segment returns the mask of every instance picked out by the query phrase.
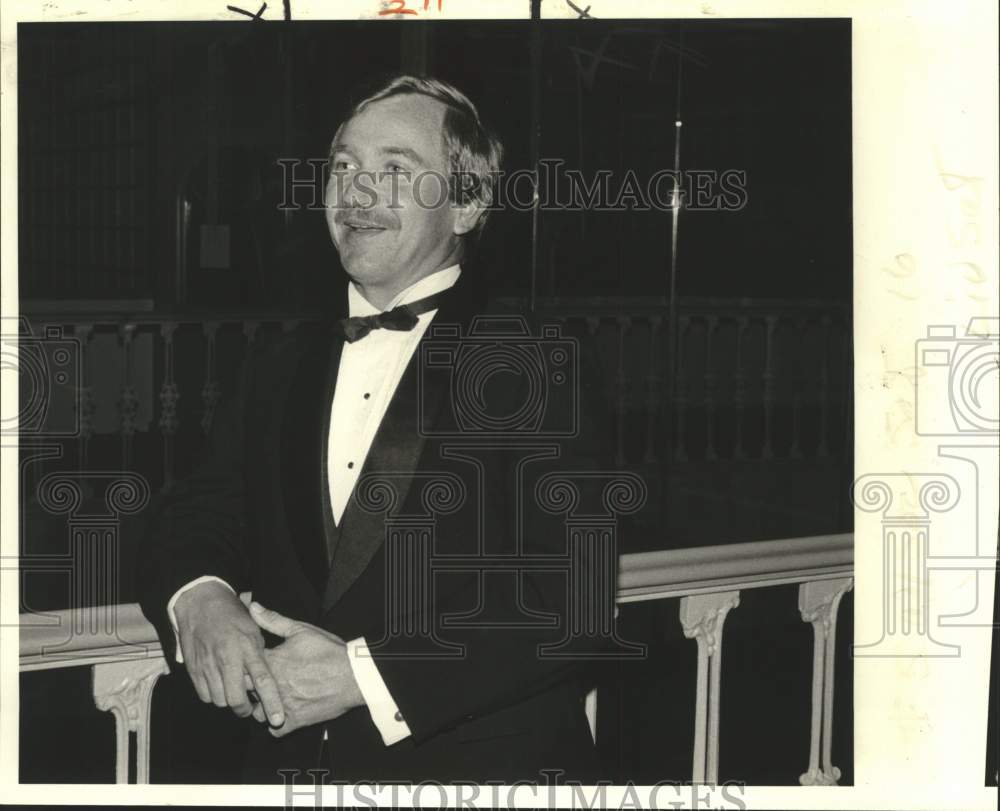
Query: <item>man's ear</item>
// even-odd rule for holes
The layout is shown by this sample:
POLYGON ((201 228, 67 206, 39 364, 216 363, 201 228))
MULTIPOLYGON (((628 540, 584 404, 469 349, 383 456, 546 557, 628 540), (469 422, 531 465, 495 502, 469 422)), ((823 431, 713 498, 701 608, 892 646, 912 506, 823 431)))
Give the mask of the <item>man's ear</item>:
POLYGON ((453 228, 453 234, 461 236, 473 230, 485 212, 485 207, 481 201, 477 200, 471 200, 464 205, 454 205, 455 217, 453 228))

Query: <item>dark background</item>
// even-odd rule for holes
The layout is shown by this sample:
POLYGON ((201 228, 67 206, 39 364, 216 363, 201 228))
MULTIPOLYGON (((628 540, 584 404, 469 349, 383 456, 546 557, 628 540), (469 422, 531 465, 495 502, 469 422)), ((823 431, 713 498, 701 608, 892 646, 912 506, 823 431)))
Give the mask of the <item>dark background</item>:
MULTIPOLYGON (((456 84, 473 99, 507 146, 506 171, 531 168, 534 154, 584 171, 611 170, 616 186, 629 168, 641 179, 674 164, 675 137, 681 131, 680 168, 746 171, 749 204, 739 212, 685 211, 681 216, 677 263, 678 295, 849 299, 851 286, 850 31, 846 20, 591 23, 419 22, 402 25, 345 22, 297 24, 200 23, 19 25, 21 295, 26 299, 151 299, 157 312, 179 307, 313 308, 343 278, 322 219, 313 212, 278 212, 283 190, 277 158, 325 158, 332 134, 361 84, 382 73, 419 68, 456 84), (177 279, 177 197, 190 201, 193 224, 228 224, 232 230, 232 269, 204 269, 189 261, 184 280, 177 279), (109 235, 96 246, 88 241, 90 231, 109 235)), ((535 246, 528 212, 494 216, 478 264, 496 291, 528 295, 535 257, 537 295, 665 296, 671 264, 668 212, 542 212, 535 246)))
MULTIPOLYGON (((620 536, 624 552, 851 531, 851 93, 849 21, 838 20, 502 22, 411 22, 400 23, 23 24, 19 26, 19 274, 22 309, 35 324, 93 325, 85 367, 99 404, 91 433, 59 444, 59 458, 36 464, 25 444, 22 524, 25 559, 66 549, 66 520, 39 507, 32 488, 46 469, 139 471, 156 494, 189 469, 204 441, 205 383, 228 389, 242 358, 245 319, 278 320, 321 312, 332 291, 346 282, 320 212, 278 210, 284 192, 277 159, 322 157, 360 82, 384 71, 427 72, 453 82, 469 95, 505 141, 507 171, 531 167, 537 158, 562 159, 567 168, 644 176, 674 165, 679 133, 679 168, 745 171, 748 203, 741 211, 680 211, 674 250, 671 212, 496 212, 469 270, 485 277, 496 294, 563 315, 565 328, 602 367, 621 467, 642 473, 651 487, 649 505, 620 536), (125 386, 141 379, 139 425, 126 430, 117 391, 125 323, 140 324, 125 386), (735 328, 746 315, 749 366, 744 410, 734 405, 735 328), (167 438, 157 390, 169 365, 180 388, 179 429, 167 438), (205 227, 228 229, 228 267, 206 267, 198 244, 205 227), (211 321, 220 321, 214 366, 206 373, 206 338, 211 321), (767 318, 776 322, 773 367, 763 364, 767 318), (179 324, 169 363, 162 332, 165 323, 179 324), (685 373, 670 375, 671 340, 685 373), (737 421, 749 455, 735 456, 737 421), (676 331, 661 328, 672 311, 682 314, 676 331), (707 360, 703 341, 715 334, 715 361, 707 360), (717 453, 706 452, 709 423, 714 425, 717 453), (775 448, 764 452, 766 414, 775 448), (114 379, 101 403, 101 373, 114 379)), ((720 780, 795 785, 808 757, 812 631, 798 615, 794 586, 745 591, 726 625, 720 780)), ((599 704, 598 746, 615 779, 647 783, 690 778, 696 643, 683 638, 674 600, 622 606, 621 635, 650 645, 647 660, 605 668, 599 704)), ((21 780, 105 782, 112 780, 112 718, 93 708, 85 667, 21 676, 21 780)), ((218 710, 198 705, 188 683, 162 678, 154 693, 153 780, 197 783, 236 780, 240 725, 218 710)), ((840 610, 834 762, 852 782, 851 595, 840 610)), ((119 520, 120 579, 113 603, 135 600, 130 571, 143 551, 143 514, 119 520)), ((21 610, 66 607, 65 584, 51 575, 27 574, 21 610)))

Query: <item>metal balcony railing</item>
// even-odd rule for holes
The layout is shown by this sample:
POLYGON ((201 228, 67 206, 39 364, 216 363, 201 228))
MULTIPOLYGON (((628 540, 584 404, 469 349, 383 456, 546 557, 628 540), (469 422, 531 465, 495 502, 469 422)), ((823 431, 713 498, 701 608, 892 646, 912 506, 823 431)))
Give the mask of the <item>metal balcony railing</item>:
MULTIPOLYGON (((842 596, 853 587, 853 534, 841 534, 631 554, 620 557, 617 587, 617 603, 680 597, 679 617, 685 636, 697 642, 697 680, 692 782, 718 784, 721 661, 726 614, 739 606, 741 590, 799 583, 799 610, 803 621, 811 623, 814 633, 810 751, 802 756, 807 765, 799 780, 804 785, 834 785, 841 774, 831 761, 834 714, 834 650, 838 609, 842 596)), ((153 689, 159 677, 169 671, 155 633, 135 603, 20 615, 20 672, 86 666, 92 669, 92 693, 97 707, 113 714, 116 725, 116 782, 147 783, 150 771, 150 712, 153 689), (136 771, 129 774, 129 735, 136 734, 136 771)), ((596 735, 596 689, 587 698, 586 709, 592 732, 596 735)))
MULTIPOLYGON (((697 462, 791 459, 843 461, 852 451, 852 366, 850 313, 838 303, 807 300, 680 298, 674 326, 669 323, 667 303, 646 298, 552 299, 536 301, 539 316, 559 324, 563 334, 573 337, 590 364, 600 369, 611 415, 617 465, 656 467, 697 462)), ((63 436, 80 471, 90 470, 92 445, 114 441, 120 446, 110 459, 124 470, 138 471, 164 490, 184 471, 178 464, 209 430, 222 393, 252 346, 317 317, 308 313, 230 314, 123 312, 56 312, 30 301, 23 311, 41 364, 45 364, 46 348, 64 344, 74 356, 69 361, 70 382, 47 387, 49 433, 63 436), (144 439, 141 459, 135 446, 144 439)), ((109 468, 109 453, 98 467, 109 468)))

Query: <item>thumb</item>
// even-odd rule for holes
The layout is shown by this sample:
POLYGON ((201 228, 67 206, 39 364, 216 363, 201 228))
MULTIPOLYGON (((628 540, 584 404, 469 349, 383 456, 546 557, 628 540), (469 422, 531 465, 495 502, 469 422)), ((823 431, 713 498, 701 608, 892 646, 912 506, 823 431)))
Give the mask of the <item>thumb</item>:
POLYGON ((301 627, 301 623, 284 616, 275 611, 266 608, 255 601, 250 604, 250 616, 263 629, 282 637, 289 637, 296 633, 301 627))

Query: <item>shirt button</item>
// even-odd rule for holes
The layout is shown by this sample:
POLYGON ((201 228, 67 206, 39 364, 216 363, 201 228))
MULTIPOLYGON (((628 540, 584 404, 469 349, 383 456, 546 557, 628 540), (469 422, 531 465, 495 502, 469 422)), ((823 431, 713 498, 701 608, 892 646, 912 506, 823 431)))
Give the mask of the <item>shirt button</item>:
POLYGON ((347 466, 349 469, 353 469, 354 465, 354 463, 353 462, 349 462, 347 466))
POLYGON ((404 720, 400 711, 396 711, 394 715, 394 719, 398 722, 402 722, 404 720))
POLYGON ((370 394, 369 392, 365 392, 363 396, 366 400, 370 398, 370 394))

